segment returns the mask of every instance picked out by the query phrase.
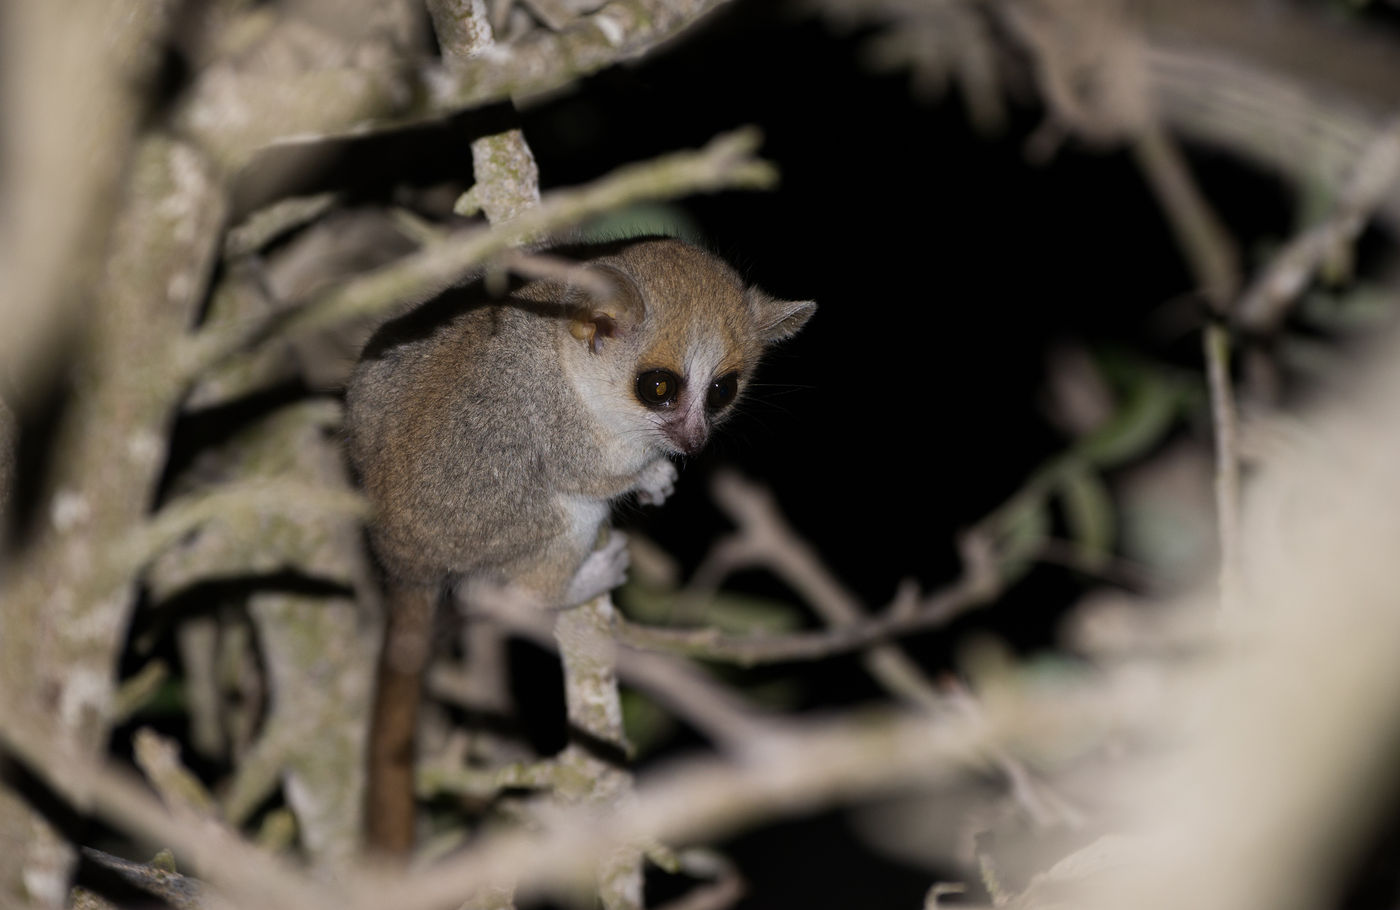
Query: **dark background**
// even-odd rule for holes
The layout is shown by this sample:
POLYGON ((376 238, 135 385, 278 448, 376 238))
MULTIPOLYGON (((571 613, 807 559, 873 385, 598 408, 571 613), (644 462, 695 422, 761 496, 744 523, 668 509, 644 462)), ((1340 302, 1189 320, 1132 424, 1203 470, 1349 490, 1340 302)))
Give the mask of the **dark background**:
MULTIPOLYGON (((688 40, 644 64, 607 71, 567 97, 525 111, 524 127, 547 187, 588 180, 624 162, 701 144, 717 133, 750 123, 763 129, 763 154, 782 170, 778 191, 693 197, 678 203, 699 223, 710 245, 756 283, 780 297, 818 300, 818 313, 798 337, 772 353, 742 411, 686 470, 677 499, 646 525, 673 553, 692 561, 719 527, 692 512, 705 495, 700 475, 719 463, 734 464, 773 487, 794 524, 808 534, 831 566, 874 607, 887 602, 902 574, 933 584, 948 580, 956 566, 951 535, 1001 502, 1044 457, 1063 448, 1064 440, 1043 418, 1040 404, 1047 346, 1057 341, 1118 342, 1193 368, 1199 363, 1197 335, 1154 331, 1152 315, 1189 292, 1192 284, 1144 184, 1126 153, 1069 147, 1043 167, 1029 165, 1023 147, 1043 114, 1029 105, 1016 106, 1005 134, 983 138, 972 132, 955 91, 940 102, 914 100, 906 73, 875 74, 861 64, 863 35, 835 35, 820 21, 785 13, 782 4, 737 2, 688 40)), ((1197 156, 1203 180, 1245 245, 1260 235, 1288 233, 1290 209, 1274 184, 1218 156, 1197 156)))
MULTIPOLYGON (((711 246, 775 296, 818 300, 819 310, 803 333, 770 356, 739 416, 685 469, 677 494, 663 509, 628 519, 691 568, 727 523, 708 501, 705 478, 718 465, 733 465, 772 488, 791 522, 871 611, 887 605, 900 579, 913 576, 927 589, 950 582, 957 569, 953 536, 1003 501, 1042 460, 1067 442, 1042 416, 1041 397, 1047 347, 1062 340, 1121 343, 1190 368, 1199 367, 1198 334, 1168 335, 1152 329, 1152 315, 1190 290, 1191 282, 1142 180, 1126 153, 1069 146, 1043 167, 1028 165, 1024 143, 1044 115, 1031 104, 1014 105, 1006 132, 989 138, 972 131, 955 91, 940 101, 914 99, 907 73, 875 74, 861 62, 866 35, 837 33, 778 4, 740 2, 655 60, 602 73, 566 96, 526 108, 523 125, 547 188, 590 180, 625 162, 702 144, 717 133, 753 123, 766 135, 762 153, 781 168, 782 186, 772 193, 727 193, 681 201, 711 246)), ((741 836, 728 845, 752 888, 742 907, 850 908, 864 906, 919 907, 934 876, 871 855, 836 811, 779 823, 741 836)), ((909 649, 932 674, 955 669, 958 646, 973 630, 990 630, 1023 653, 1053 646, 1057 619, 1090 583, 1067 569, 1041 568, 992 608, 946 629, 912 638, 909 649)), ((1243 241, 1289 232, 1290 205, 1274 183, 1221 157, 1194 151, 1201 178, 1243 241)), ((853 657, 811 665, 765 668, 743 675, 750 683, 795 680, 801 709, 858 704, 884 697, 853 657)), ((735 583, 757 592, 783 597, 780 586, 745 574, 735 583)))

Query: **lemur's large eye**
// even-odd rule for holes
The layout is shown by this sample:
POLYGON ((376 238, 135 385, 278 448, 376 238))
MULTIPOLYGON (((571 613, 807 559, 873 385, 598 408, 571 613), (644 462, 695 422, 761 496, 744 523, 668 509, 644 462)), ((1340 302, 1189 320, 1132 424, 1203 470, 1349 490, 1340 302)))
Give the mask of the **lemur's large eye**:
POLYGON ((643 404, 654 409, 670 408, 675 405, 680 392, 681 384, 680 379, 671 371, 658 369, 641 373, 637 378, 636 387, 636 395, 643 404))
POLYGON ((706 400, 707 408, 712 411, 718 411, 726 407, 734 401, 738 388, 738 373, 729 373, 714 380, 708 390, 706 400))

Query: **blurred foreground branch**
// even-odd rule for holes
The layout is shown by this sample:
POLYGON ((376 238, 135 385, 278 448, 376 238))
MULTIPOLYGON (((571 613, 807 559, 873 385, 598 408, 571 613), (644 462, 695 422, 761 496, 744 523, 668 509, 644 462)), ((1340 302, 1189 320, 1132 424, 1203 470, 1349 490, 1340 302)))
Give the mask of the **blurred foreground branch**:
POLYGON ((283 338, 330 328, 345 320, 381 315, 391 308, 426 299, 460 281, 490 258, 519 245, 534 242, 590 216, 641 200, 673 198, 680 195, 730 188, 763 188, 771 186, 778 175, 771 165, 752 157, 760 141, 757 132, 746 130, 719 136, 698 152, 677 152, 652 162, 628 166, 587 187, 556 191, 543 198, 540 205, 522 210, 506 224, 489 230, 471 229, 426 245, 411 255, 324 292, 301 307, 270 323, 241 323, 221 326, 192 340, 183 355, 187 374, 196 375, 251 341, 273 335, 283 338))

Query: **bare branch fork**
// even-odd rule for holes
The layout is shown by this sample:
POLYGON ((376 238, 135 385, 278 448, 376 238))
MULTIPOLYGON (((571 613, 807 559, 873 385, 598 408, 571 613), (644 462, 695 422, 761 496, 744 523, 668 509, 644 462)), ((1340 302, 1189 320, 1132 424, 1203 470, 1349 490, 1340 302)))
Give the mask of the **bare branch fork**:
MULTIPOLYGON (((831 628, 780 635, 733 635, 711 627, 683 629, 636 623, 618 615, 611 624, 619 642, 633 648, 671 652, 697 658, 749 666, 762 663, 816 660, 885 643, 906 635, 935 628, 995 599, 1002 585, 998 567, 968 551, 963 578, 941 590, 919 598, 907 584, 885 612, 868 616, 855 597, 835 579, 808 545, 787 525, 769 492, 729 471, 716 476, 713 495, 738 527, 733 534, 715 543, 694 576, 687 596, 702 597, 714 591, 727 574, 753 565, 768 568, 785 581, 818 611, 831 628)), ((877 656, 870 659, 880 663, 891 659, 877 656)))

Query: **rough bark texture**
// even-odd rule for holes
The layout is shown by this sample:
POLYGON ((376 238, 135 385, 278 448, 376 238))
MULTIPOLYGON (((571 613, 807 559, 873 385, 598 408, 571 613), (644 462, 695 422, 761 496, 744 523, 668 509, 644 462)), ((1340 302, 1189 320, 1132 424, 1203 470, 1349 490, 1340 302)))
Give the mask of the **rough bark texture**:
MULTIPOLYGON (((559 760, 577 773, 563 779, 575 781, 574 787, 560 786, 560 796, 568 801, 593 803, 603 806, 615 806, 625 799, 632 789, 632 775, 616 763, 631 753, 622 722, 622 710, 614 651, 617 646, 610 633, 610 624, 615 611, 609 596, 603 596, 560 614, 555 632, 564 666, 568 721, 576 736, 583 733, 583 740, 571 743, 559 760), (599 747, 612 751, 613 755, 598 755, 599 747)), ((607 910, 631 910, 643 907, 641 851, 636 844, 623 844, 605 858, 596 872, 599 897, 607 910)))
MULTIPOLYGON (((5 691, 15 694, 19 709, 50 720, 61 740, 78 753, 96 756, 105 745, 118 655, 127 623, 135 579, 110 569, 110 553, 146 513, 163 462, 177 395, 172 341, 185 334, 205 288, 223 220, 223 192, 203 157, 188 144, 157 136, 144 139, 136 155, 99 296, 86 324, 71 410, 61 429, 53 492, 42 535, 24 568, 5 577, 3 627, 0 631, 5 691)), ((51 905, 64 898, 52 885, 65 881, 72 853, 36 815, 23 849, 0 853, 0 882, 39 881, 40 900, 51 905)), ((37 896, 31 884, 19 893, 37 896)))

